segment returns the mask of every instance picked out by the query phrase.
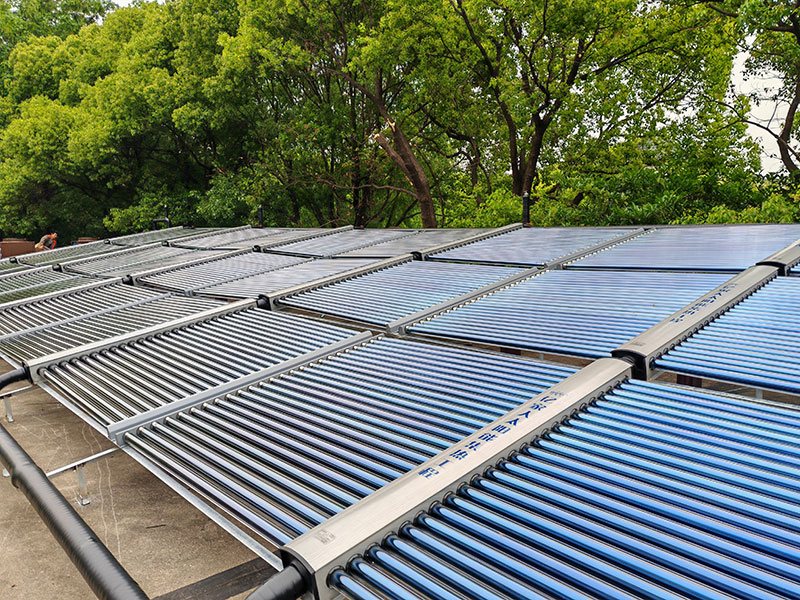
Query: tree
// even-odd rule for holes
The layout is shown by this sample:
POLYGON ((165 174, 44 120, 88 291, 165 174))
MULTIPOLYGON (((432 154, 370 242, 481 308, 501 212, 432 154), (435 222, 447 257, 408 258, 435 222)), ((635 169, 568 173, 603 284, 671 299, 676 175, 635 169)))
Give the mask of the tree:
MULTIPOLYGON (((419 123, 415 120, 418 99, 413 93, 413 85, 407 76, 412 66, 401 64, 386 64, 381 57, 366 53, 371 38, 379 32, 385 8, 381 0, 356 3, 337 1, 311 7, 301 0, 276 0, 265 3, 252 3, 248 19, 252 27, 261 27, 269 40, 267 48, 274 62, 286 61, 297 69, 310 94, 323 92, 324 83, 332 77, 340 81, 339 89, 350 95, 354 92, 360 95, 384 126, 372 129, 368 139, 359 140, 359 147, 371 141, 379 146, 402 173, 410 187, 392 186, 397 191, 411 195, 418 205, 423 227, 436 227, 436 216, 429 180, 419 148, 413 143, 419 123)), ((352 110, 357 110, 352 98, 347 102, 352 110)), ((357 157, 353 156, 353 163, 357 164, 357 157)))
MULTIPOLYGON (((729 108, 736 111, 742 120, 767 132, 775 140, 782 163, 793 178, 800 179, 800 159, 797 148, 800 129, 795 122, 800 100, 800 1, 779 2, 764 0, 744 1, 738 0, 722 0, 704 3, 712 13, 734 20, 744 30, 742 50, 748 53, 746 64, 746 75, 752 77, 768 76, 773 77, 777 74, 783 84, 768 101, 786 107, 786 116, 781 124, 773 118, 766 124, 748 117, 748 103, 725 103, 729 108)), ((764 100, 755 90, 750 96, 751 101, 758 103, 764 100)))
POLYGON ((596 137, 630 132, 635 120, 649 112, 663 117, 660 107, 678 105, 706 75, 703 67, 720 52, 720 36, 706 30, 714 20, 698 8, 681 8, 619 0, 604 2, 581 0, 565 2, 505 0, 490 3, 482 0, 417 0, 412 3, 396 0, 393 5, 394 29, 401 31, 411 28, 408 45, 421 38, 439 41, 440 49, 433 57, 440 64, 451 64, 432 73, 435 81, 442 72, 453 73, 460 69, 480 92, 466 96, 470 103, 476 103, 492 121, 495 133, 503 137, 514 194, 530 191, 538 177, 543 159, 556 160, 559 152, 575 133, 596 137))

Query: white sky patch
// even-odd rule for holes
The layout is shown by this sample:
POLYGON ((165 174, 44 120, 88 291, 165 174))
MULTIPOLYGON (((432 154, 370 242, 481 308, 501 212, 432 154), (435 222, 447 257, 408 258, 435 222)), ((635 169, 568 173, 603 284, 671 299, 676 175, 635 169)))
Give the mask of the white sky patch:
MULTIPOLYGON (((749 55, 747 52, 740 52, 735 58, 731 73, 731 83, 736 93, 759 98, 758 103, 751 101, 751 111, 749 115, 749 119, 771 129, 772 131, 779 132, 786 114, 787 104, 776 101, 774 97, 777 90, 783 86, 783 81, 777 74, 764 76, 748 75, 745 80, 745 63, 749 55)), ((778 172, 784 168, 778 154, 778 148, 774 137, 756 125, 749 124, 747 131, 750 136, 757 141, 762 150, 761 154, 762 172, 778 172)))

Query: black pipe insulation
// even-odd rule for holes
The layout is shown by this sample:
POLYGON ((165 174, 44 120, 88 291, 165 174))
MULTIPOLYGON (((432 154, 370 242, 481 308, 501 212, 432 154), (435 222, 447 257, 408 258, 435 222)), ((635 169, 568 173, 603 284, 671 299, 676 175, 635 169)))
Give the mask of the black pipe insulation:
POLYGON ((91 529, 4 427, 0 424, 0 461, 11 475, 11 483, 23 493, 65 551, 97 597, 103 600, 147 600, 147 596, 102 543, 91 529))
POLYGON ((309 586, 307 581, 303 574, 305 569, 293 562, 281 571, 272 576, 262 585, 247 596, 246 600, 296 600, 308 590, 309 586))
POLYGON ((27 379, 27 370, 23 367, 15 369, 1 375, 0 376, 0 392, 8 385, 13 383, 27 379))
POLYGON ((530 194, 527 192, 525 192, 522 197, 523 206, 522 210, 523 210, 522 220, 523 226, 530 227, 530 194))

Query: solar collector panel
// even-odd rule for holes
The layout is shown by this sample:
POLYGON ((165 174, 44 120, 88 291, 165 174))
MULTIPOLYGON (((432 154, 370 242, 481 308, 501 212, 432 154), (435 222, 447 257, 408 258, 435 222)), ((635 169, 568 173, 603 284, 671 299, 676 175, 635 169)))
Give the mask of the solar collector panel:
POLYGON ((86 278, 55 271, 48 266, 0 276, 0 305, 49 293, 76 287, 87 283, 86 278))
POLYGON ((780 277, 771 281, 657 360, 655 366, 660 369, 800 395, 800 280, 793 277, 780 277))
POLYGON ((97 314, 89 314, 80 318, 75 318, 65 323, 56 323, 36 330, 18 332, 10 336, 0 337, 0 352, 18 361, 42 357, 62 351, 135 331, 214 308, 221 303, 207 299, 193 299, 161 295, 133 304, 111 307, 97 314))
POLYGON ((461 265, 430 262, 412 261, 349 279, 283 299, 281 304, 317 313, 336 316, 364 323, 386 325, 396 320, 520 273, 522 269, 475 265, 461 265))
POLYGON ((800 566, 796 490, 800 489, 800 473, 795 465, 799 450, 781 440, 800 436, 800 412, 654 384, 631 381, 608 393, 520 452, 503 461, 373 547, 330 576, 332 589, 354 599, 427 597, 686 598, 791 598, 800 593, 800 566), (732 430, 747 437, 729 451, 732 430), (684 415, 677 420, 663 406, 681 406, 684 415), (628 416, 630 403, 638 405, 640 416, 628 416))
POLYGON ((726 281, 726 274, 676 273, 546 271, 528 279, 409 327, 409 333, 420 335, 592 358, 607 356, 613 349, 644 331, 726 281))
POLYGON ((40 375, 44 382, 104 426, 153 409, 319 348, 352 336, 351 331, 297 317, 251 308, 234 312, 102 350, 68 361, 58 363, 41 370, 40 375))
POLYGON ((647 234, 571 263, 567 268, 592 269, 624 269, 739 272, 766 258, 775 252, 800 239, 800 225, 794 224, 751 225, 661 228, 649 231, 647 234))
POLYGON ((175 268, 165 272, 148 275, 138 279, 141 284, 167 290, 185 293, 190 293, 201 288, 217 285, 308 261, 308 258, 252 252, 231 257, 217 257, 200 264, 175 268))
POLYGON ((281 268, 219 284, 201 287, 195 290, 195 294, 213 297, 238 298, 257 298, 263 294, 277 292, 301 284, 310 282, 368 265, 375 261, 372 259, 315 259, 301 262, 281 268))
POLYGON ((187 486, 222 507, 263 537, 278 543, 292 538, 409 470, 572 372, 572 368, 393 339, 380 339, 184 412, 126 435, 129 446, 187 486))
POLYGON ((397 229, 393 230, 381 229, 356 229, 336 233, 331 235, 276 246, 271 250, 307 256, 327 257, 363 247, 387 241, 416 235, 417 231, 397 229))
POLYGON ((624 237, 634 232, 634 229, 618 228, 522 228, 449 250, 431 255, 428 260, 437 260, 489 264, 512 265, 527 267, 540 266, 576 251, 592 247, 597 244, 624 237))

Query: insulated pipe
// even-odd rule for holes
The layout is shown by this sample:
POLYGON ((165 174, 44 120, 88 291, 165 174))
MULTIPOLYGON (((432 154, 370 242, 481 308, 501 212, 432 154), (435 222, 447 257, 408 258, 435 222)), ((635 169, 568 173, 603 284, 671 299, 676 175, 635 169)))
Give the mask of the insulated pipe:
POLYGON ((523 209, 522 222, 524 227, 530 227, 530 194, 527 192, 525 192, 522 197, 523 206, 522 211, 523 209))
POLYGON ((4 427, 0 426, 0 460, 11 475, 11 483, 23 493, 70 558, 97 597, 104 600, 147 600, 147 596, 113 556, 55 487, 4 427))
POLYGON ((251 593, 246 600, 295 600, 304 594, 309 589, 309 585, 304 576, 305 569, 296 562, 292 562, 283 570, 270 577, 267 581, 251 593))
POLYGON ((0 375, 0 391, 8 385, 15 382, 23 380, 27 378, 27 370, 23 367, 21 367, 0 375))

